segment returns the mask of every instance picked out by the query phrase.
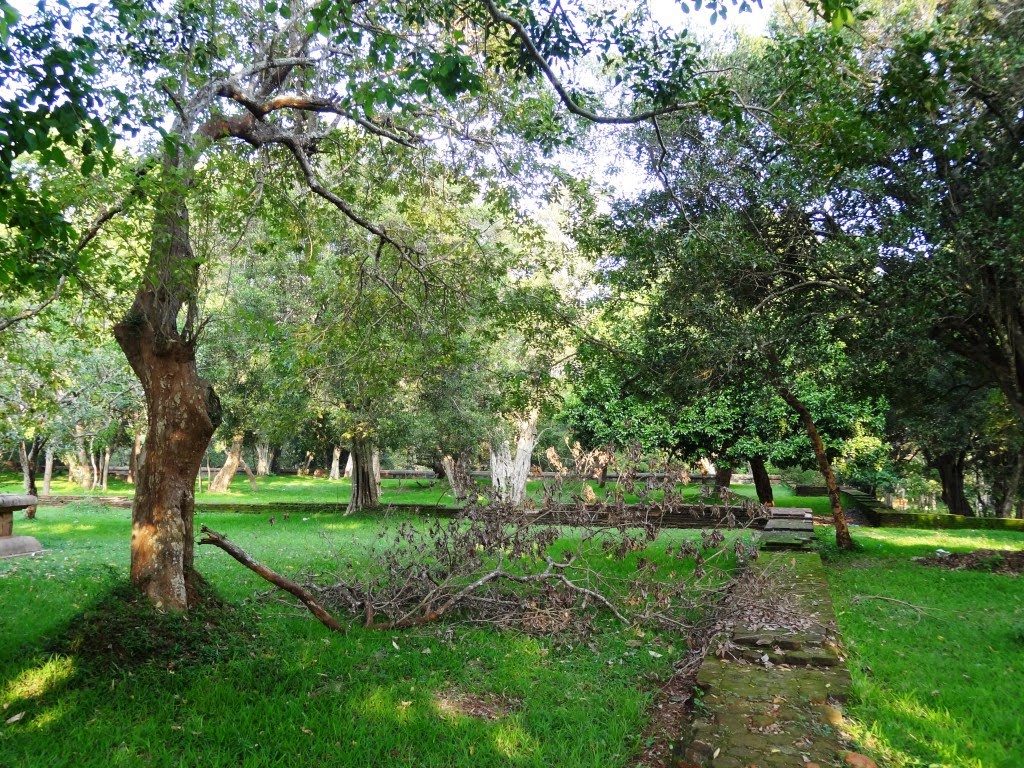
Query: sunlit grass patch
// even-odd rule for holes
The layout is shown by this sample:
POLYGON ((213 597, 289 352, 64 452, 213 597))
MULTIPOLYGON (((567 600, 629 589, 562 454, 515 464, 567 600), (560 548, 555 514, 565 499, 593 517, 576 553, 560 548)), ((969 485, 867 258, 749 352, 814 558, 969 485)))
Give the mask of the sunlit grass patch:
POLYGON ((912 558, 932 554, 939 548, 954 552, 983 548, 1010 549, 1024 547, 1024 534, 999 531, 930 531, 899 529, 859 529, 854 535, 862 547, 855 554, 829 557, 829 578, 855 684, 856 701, 849 707, 855 736, 895 768, 936 765, 946 768, 1016 768, 1024 764, 1024 722, 1010 702, 1019 700, 1024 677, 1024 578, 983 572, 935 570, 915 563, 912 558))

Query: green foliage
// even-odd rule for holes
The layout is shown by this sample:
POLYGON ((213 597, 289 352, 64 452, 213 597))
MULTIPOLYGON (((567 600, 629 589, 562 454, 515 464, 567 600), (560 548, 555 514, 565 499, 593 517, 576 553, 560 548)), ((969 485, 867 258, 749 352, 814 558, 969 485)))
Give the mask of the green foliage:
POLYGON ((74 173, 81 181, 98 170, 108 173, 114 161, 114 144, 121 120, 116 105, 123 102, 121 93, 104 85, 100 73, 104 57, 96 38, 106 21, 103 15, 65 3, 41 4, 38 11, 23 17, 9 3, 0 1, 0 80, 6 84, 0 99, 0 284, 7 298, 22 292, 51 291, 59 277, 84 266, 73 251, 81 223, 71 220, 66 211, 70 201, 52 188, 29 182, 24 169, 27 165, 41 172, 74 173))

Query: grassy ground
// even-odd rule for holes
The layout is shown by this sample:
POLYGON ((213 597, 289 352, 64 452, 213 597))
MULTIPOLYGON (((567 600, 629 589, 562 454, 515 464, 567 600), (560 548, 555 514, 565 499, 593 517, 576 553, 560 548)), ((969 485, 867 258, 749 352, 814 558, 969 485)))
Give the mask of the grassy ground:
MULTIPOLYGON (((127 578, 129 512, 80 503, 61 508, 42 508, 36 521, 15 520, 15 532, 37 536, 50 551, 38 558, 0 559, 0 766, 328 766, 612 766, 629 764, 656 684, 684 652, 679 640, 610 626, 582 642, 559 643, 512 633, 450 625, 410 632, 380 633, 355 628, 333 635, 292 605, 251 599, 269 586, 216 548, 198 547, 197 567, 232 607, 182 620, 128 610, 120 590, 127 578), (435 694, 454 690, 464 694, 495 695, 509 710, 492 721, 443 711, 435 702, 435 694)), ((262 516, 206 513, 199 520, 224 533, 267 564, 286 573, 329 572, 338 565, 330 553, 353 551, 378 539, 379 517, 329 514, 291 517, 271 527, 262 516)))
MULTIPOLYGON (((236 477, 228 492, 219 494, 199 493, 196 497, 199 502, 257 503, 261 504, 294 502, 347 503, 351 493, 351 482, 347 479, 333 481, 323 478, 292 476, 259 477, 257 492, 252 491, 244 476, 236 477)), ((456 503, 447 483, 442 481, 399 479, 383 479, 381 500, 383 504, 397 503, 431 505, 451 505, 456 503)), ((786 486, 775 486, 776 504, 780 506, 811 507, 818 514, 829 514, 828 497, 796 497, 786 486)), ((24 493, 20 474, 0 474, 0 493, 24 493)), ((82 495, 82 489, 62 476, 53 480, 51 491, 56 495, 82 495)), ((98 490, 91 495, 131 496, 135 489, 122 481, 111 479, 106 494, 98 490)), ((757 498, 753 485, 733 485, 732 491, 747 498, 757 498)), ((528 481, 528 491, 539 498, 543 488, 543 481, 528 481)), ((684 488, 684 495, 696 497, 699 492, 697 484, 684 488)))
POLYGON ((1020 709, 1024 669, 1024 578, 980 572, 953 572, 917 565, 911 557, 935 554, 937 547, 953 552, 983 548, 1012 549, 1024 548, 1024 534, 1005 532, 860 529, 854 532, 861 549, 851 555, 836 556, 829 530, 818 531, 828 556, 829 578, 858 699, 849 709, 858 739, 882 757, 885 765, 895 768, 935 766, 946 768, 1020 768, 1024 763, 1024 721, 1020 709), (917 606, 919 610, 890 600, 898 600, 917 606))

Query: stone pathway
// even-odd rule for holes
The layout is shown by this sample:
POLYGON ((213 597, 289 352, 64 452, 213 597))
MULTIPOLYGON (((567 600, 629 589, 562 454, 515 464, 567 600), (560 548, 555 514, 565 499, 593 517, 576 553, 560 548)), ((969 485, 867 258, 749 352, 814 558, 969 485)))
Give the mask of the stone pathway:
MULTIPOLYGON (((807 768, 843 765, 844 748, 838 727, 842 721, 841 706, 848 696, 851 682, 837 640, 834 610, 819 555, 810 551, 763 553, 753 567, 766 576, 777 591, 776 616, 752 611, 746 625, 736 628, 729 639, 705 658, 696 678, 700 693, 688 746, 677 768, 708 766, 715 768, 807 768)), ((807 542, 794 542, 801 549, 807 542)), ((789 538, 793 532, 779 531, 789 538)))
POLYGON ((761 547, 762 551, 796 550, 811 551, 814 538, 813 516, 808 509, 775 507, 771 509, 771 516, 765 526, 761 547))

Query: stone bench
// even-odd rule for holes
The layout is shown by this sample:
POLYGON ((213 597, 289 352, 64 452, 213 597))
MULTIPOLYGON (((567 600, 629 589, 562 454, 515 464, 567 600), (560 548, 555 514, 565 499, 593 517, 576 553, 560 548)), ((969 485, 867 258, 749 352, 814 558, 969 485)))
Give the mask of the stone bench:
POLYGON ((43 547, 33 536, 13 536, 13 517, 15 511, 36 505, 37 501, 35 496, 26 495, 0 494, 0 558, 25 554, 30 554, 42 551, 43 547))

